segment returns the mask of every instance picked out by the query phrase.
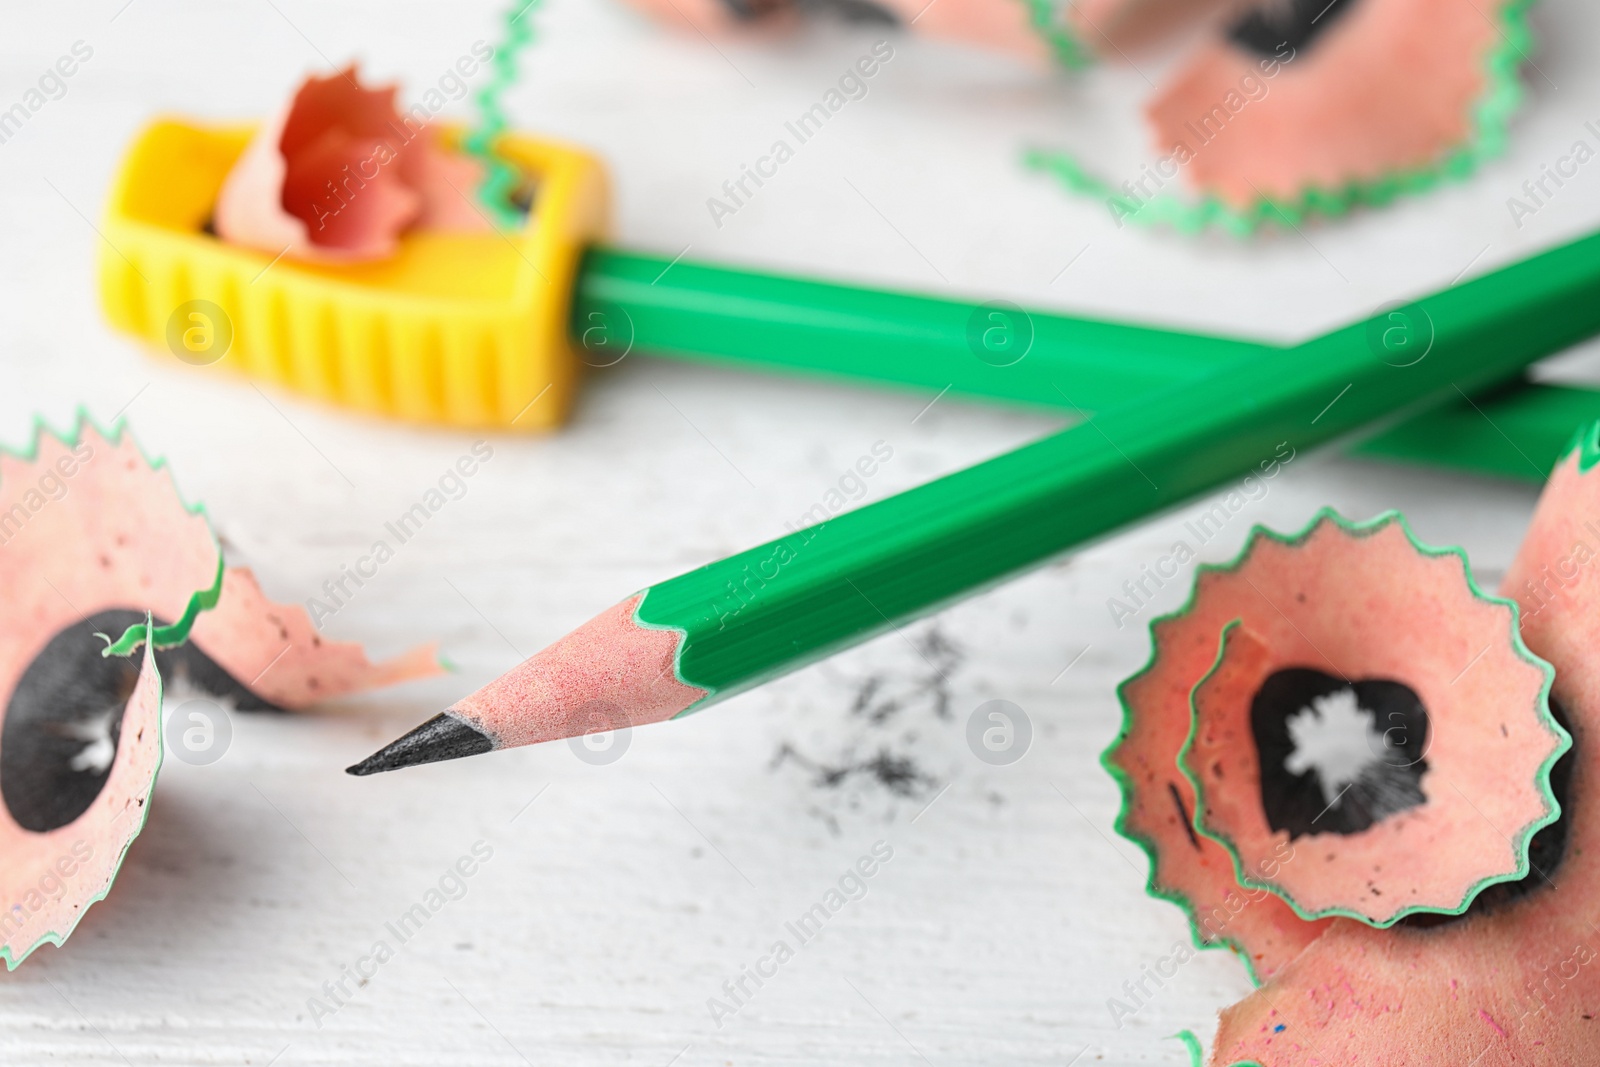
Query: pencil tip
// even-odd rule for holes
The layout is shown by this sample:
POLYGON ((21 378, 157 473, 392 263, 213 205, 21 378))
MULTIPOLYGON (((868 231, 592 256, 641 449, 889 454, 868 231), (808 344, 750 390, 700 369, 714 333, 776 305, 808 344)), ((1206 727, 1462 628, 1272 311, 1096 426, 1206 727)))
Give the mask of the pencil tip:
POLYGON ((454 759, 488 752, 494 748, 492 740, 478 729, 447 713, 442 713, 427 721, 355 765, 346 768, 346 773, 356 776, 364 776, 427 763, 454 759))

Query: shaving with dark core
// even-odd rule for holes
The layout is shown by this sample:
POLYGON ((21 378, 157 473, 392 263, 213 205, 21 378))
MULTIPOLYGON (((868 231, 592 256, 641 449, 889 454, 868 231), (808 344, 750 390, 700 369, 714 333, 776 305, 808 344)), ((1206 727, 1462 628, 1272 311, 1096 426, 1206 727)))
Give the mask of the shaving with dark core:
MULTIPOLYGON (((1395 867, 1416 866, 1435 882, 1454 866, 1485 887, 1461 909, 1402 916, 1392 927, 1342 919, 1329 925, 1255 992, 1222 1012, 1210 1055, 1213 1065, 1347 1063, 1477 1064, 1481 1067, 1594 1063, 1594 1023, 1600 999, 1594 917, 1600 873, 1594 786, 1597 696, 1600 692, 1600 582, 1589 562, 1590 523, 1600 503, 1600 423, 1586 427, 1557 461, 1521 546, 1499 587, 1521 605, 1507 633, 1547 666, 1547 722, 1530 730, 1526 699, 1499 694, 1475 717, 1458 704, 1499 687, 1505 665, 1485 671, 1486 659, 1472 661, 1470 677, 1456 683, 1483 638, 1462 635, 1468 613, 1438 597, 1441 590, 1386 569, 1329 571, 1336 588, 1363 583, 1371 613, 1347 614, 1331 641, 1374 642, 1369 655, 1403 640, 1414 646, 1382 669, 1347 661, 1345 672, 1408 677, 1431 716, 1429 803, 1388 822, 1415 825, 1433 806, 1466 796, 1457 821, 1473 831, 1452 841, 1449 826, 1412 846, 1385 849, 1382 877, 1395 867), (1571 742, 1546 749, 1544 760, 1532 765, 1514 751, 1542 729, 1571 742), (1514 832, 1518 819, 1495 811, 1531 810, 1535 799, 1547 814, 1514 832), (1431 603, 1433 619, 1396 627, 1397 617, 1431 603), (1503 877, 1498 855, 1509 840, 1521 861, 1503 877), (1557 572, 1562 576, 1559 593, 1546 600, 1557 572), (1574 566, 1574 544, 1585 553, 1574 566)), ((1297 843, 1320 878, 1337 864, 1319 853, 1344 853, 1362 837, 1380 837, 1387 822, 1362 834, 1297 843)))
POLYGON ((1287 668, 1273 673, 1259 688, 1251 705, 1251 727, 1260 762, 1262 803, 1271 829, 1288 831, 1291 839, 1314 833, 1356 834, 1387 817, 1427 802, 1420 784, 1427 771, 1428 717, 1415 691, 1397 680, 1366 679, 1350 683, 1313 668, 1287 668), (1345 708, 1357 724, 1365 717, 1365 752, 1357 752, 1346 777, 1334 780, 1327 769, 1306 761, 1296 738, 1296 727, 1308 723, 1334 728, 1331 718, 1345 708))
MULTIPOLYGON (((28 453, 0 452, 0 587, 6 591, 9 637, 0 641, 0 887, 0 962, 13 969, 43 944, 62 945, 89 907, 108 893, 131 843, 142 831, 163 753, 162 680, 176 680, 241 712, 291 710, 350 693, 441 671, 434 648, 426 645, 375 664, 358 644, 322 639, 302 609, 268 600, 249 569, 225 567, 219 543, 202 511, 183 501, 165 464, 150 461, 123 427, 108 435, 82 418, 69 436, 38 426, 28 453), (46 878, 58 889, 39 890, 46 878)), ((226 744, 209 750, 211 761, 224 755, 226 744)))
POLYGON ((142 621, 142 614, 131 612, 103 612, 59 631, 23 671, 6 707, 0 738, 0 796, 19 827, 39 834, 70 823, 86 811, 104 786, 114 760, 124 711, 138 681, 138 662, 127 658, 101 656, 104 643, 94 635, 103 630, 120 634, 133 618, 142 621))
POLYGON ((1254 7, 1232 24, 1227 31, 1228 38, 1239 46, 1263 57, 1278 55, 1285 46, 1297 52, 1305 50, 1344 14, 1356 6, 1357 0, 1278 0, 1254 7))
POLYGON ((733 20, 740 23, 752 23, 764 20, 785 11, 793 9, 809 15, 813 14, 835 18, 846 23, 894 26, 899 24, 899 20, 891 10, 871 0, 721 0, 722 6, 733 20))
MULTIPOLYGON (((139 663, 133 658, 103 655, 108 635, 119 635, 145 620, 145 613, 129 609, 106 609, 68 626, 52 637, 22 672, 6 706, 0 734, 0 796, 19 827, 41 833, 69 824, 88 809, 104 785, 116 756, 124 710, 139 678, 139 663)), ((187 643, 153 653, 161 674, 169 683, 178 678, 210 696, 228 701, 239 711, 282 711, 226 671, 197 646, 187 643)), ((156 626, 169 625, 158 617, 156 626)))

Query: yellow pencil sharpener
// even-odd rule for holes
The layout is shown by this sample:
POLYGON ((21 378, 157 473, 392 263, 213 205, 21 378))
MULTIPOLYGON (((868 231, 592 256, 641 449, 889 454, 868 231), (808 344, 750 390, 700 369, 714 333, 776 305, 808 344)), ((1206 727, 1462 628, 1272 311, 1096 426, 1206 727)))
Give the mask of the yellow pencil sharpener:
POLYGON ((250 127, 209 127, 166 118, 149 125, 133 143, 115 180, 104 223, 99 278, 103 306, 112 325, 187 363, 226 366, 322 400, 416 422, 521 430, 549 429, 560 424, 569 410, 579 370, 567 323, 582 252, 608 229, 608 182, 599 159, 568 144, 504 134, 494 147, 535 189, 526 226, 515 232, 412 232, 403 236, 397 254, 380 262, 337 264, 299 262, 228 244, 207 231, 222 184, 254 132, 250 127))

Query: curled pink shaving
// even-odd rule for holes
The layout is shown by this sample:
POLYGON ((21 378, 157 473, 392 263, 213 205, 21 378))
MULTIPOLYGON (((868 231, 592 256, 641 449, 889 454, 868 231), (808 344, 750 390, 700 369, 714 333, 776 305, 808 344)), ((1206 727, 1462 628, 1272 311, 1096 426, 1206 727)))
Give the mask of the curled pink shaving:
POLYGON ((269 601, 248 568, 231 568, 225 571, 222 596, 214 609, 198 616, 189 639, 248 689, 281 708, 293 710, 349 694, 443 673, 435 643, 417 647, 391 659, 373 664, 360 644, 323 639, 302 607, 269 601))
POLYGON ((413 228, 484 229, 489 225, 470 199, 481 175, 478 163, 443 149, 424 109, 414 108, 402 116, 395 104, 396 87, 365 88, 354 65, 332 76, 306 78, 284 111, 258 131, 224 183, 215 211, 215 229, 225 241, 306 260, 349 261, 380 259, 395 254, 402 234, 413 228))

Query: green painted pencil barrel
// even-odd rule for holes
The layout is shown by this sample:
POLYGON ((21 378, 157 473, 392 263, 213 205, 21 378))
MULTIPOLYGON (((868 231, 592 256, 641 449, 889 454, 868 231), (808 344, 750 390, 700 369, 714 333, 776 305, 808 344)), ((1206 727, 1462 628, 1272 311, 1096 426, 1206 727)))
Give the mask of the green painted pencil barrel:
POLYGON ((573 334, 577 339, 599 322, 629 338, 640 351, 708 361, 761 365, 814 374, 848 377, 1058 408, 1077 405, 1089 411, 1229 363, 1264 348, 1258 343, 1026 311, 1006 302, 970 303, 713 266, 606 249, 592 249, 581 268, 574 299, 573 334))
POLYGON ((1251 354, 1209 376, 1148 395, 1022 449, 653 586, 636 612, 642 623, 686 632, 677 668, 682 679, 719 699, 831 653, 1230 481, 1273 459, 1285 443, 1300 452, 1384 418, 1485 390, 1515 378, 1527 364, 1600 331, 1600 239, 1597 234, 1421 300, 1394 315, 1380 316, 1289 349, 1251 354))
MULTIPOLYGON (((605 336, 607 342, 596 361, 609 362, 631 347, 652 354, 870 381, 1051 408, 1074 413, 1101 410, 1215 371, 1250 355, 1284 350, 1257 342, 1039 313, 1002 302, 978 304, 739 270, 597 247, 588 253, 579 274, 572 318, 573 337, 605 336)), ((1600 417, 1600 391, 1540 385, 1477 399, 1481 412, 1463 399, 1368 441, 1360 449, 1364 454, 1539 481, 1576 425, 1600 417)))

